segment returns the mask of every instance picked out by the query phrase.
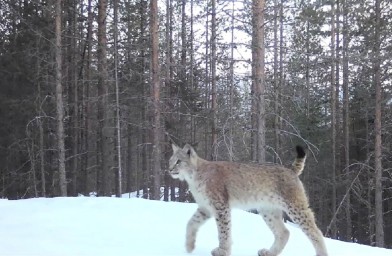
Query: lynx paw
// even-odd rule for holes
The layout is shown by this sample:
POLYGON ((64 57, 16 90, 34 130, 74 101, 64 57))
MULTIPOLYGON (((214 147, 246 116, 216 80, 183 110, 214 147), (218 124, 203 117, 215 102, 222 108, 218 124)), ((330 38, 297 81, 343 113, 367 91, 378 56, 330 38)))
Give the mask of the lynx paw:
POLYGON ((219 247, 217 249, 216 247, 213 251, 212 249, 211 255, 214 256, 230 256, 230 253, 226 250, 219 247))
POLYGON ((190 253, 194 250, 195 246, 195 239, 187 239, 186 244, 186 250, 189 254, 190 253))
POLYGON ((258 256, 275 256, 277 255, 273 254, 268 250, 266 249, 262 249, 258 251, 258 256))

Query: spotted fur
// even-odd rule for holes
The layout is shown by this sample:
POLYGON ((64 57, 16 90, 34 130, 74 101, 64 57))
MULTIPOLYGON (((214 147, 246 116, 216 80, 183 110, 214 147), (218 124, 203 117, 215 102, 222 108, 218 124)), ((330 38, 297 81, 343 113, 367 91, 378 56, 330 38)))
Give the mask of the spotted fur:
POLYGON ((297 147, 297 157, 291 169, 278 165, 267 164, 261 165, 236 163, 221 161, 208 161, 200 158, 190 145, 185 145, 182 149, 173 144, 173 154, 169 161, 169 171, 173 178, 184 180, 188 183, 189 188, 199 207, 187 224, 186 235, 186 250, 191 253, 195 247, 196 235, 198 230, 209 218, 214 217, 217 224, 219 239, 219 246, 210 252, 214 256, 231 256, 231 208, 250 209, 257 209, 273 233, 275 238, 274 242, 269 249, 262 249, 258 251, 258 256, 276 256, 281 253, 289 238, 289 232, 284 224, 282 216, 284 211, 298 225, 311 241, 318 256, 328 256, 323 237, 315 222, 313 213, 309 206, 307 197, 301 181, 298 177, 303 170, 306 156, 304 151, 301 147, 297 147))

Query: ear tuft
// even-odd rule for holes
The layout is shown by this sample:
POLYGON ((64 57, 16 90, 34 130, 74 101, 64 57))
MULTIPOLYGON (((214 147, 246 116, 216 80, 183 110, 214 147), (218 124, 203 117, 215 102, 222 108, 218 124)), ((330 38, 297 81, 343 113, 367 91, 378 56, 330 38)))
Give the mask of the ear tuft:
POLYGON ((179 150, 181 148, 176 145, 177 144, 172 143, 172 148, 173 152, 175 152, 179 150))

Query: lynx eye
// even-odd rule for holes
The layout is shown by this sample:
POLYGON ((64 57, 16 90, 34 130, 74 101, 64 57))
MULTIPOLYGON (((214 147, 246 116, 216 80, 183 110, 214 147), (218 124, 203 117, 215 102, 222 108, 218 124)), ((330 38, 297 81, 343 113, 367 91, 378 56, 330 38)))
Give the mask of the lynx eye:
POLYGON ((179 165, 181 162, 181 160, 177 160, 176 165, 179 165))

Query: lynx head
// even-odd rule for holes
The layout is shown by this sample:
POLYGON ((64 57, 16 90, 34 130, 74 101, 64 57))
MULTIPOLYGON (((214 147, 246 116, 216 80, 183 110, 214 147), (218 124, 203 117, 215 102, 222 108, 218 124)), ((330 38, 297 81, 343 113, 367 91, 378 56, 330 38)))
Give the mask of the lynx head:
POLYGON ((176 145, 172 143, 173 154, 169 160, 169 172, 172 177, 176 179, 184 180, 187 175, 189 177, 196 168, 197 160, 198 156, 193 147, 188 144, 185 145, 182 149, 176 145))

